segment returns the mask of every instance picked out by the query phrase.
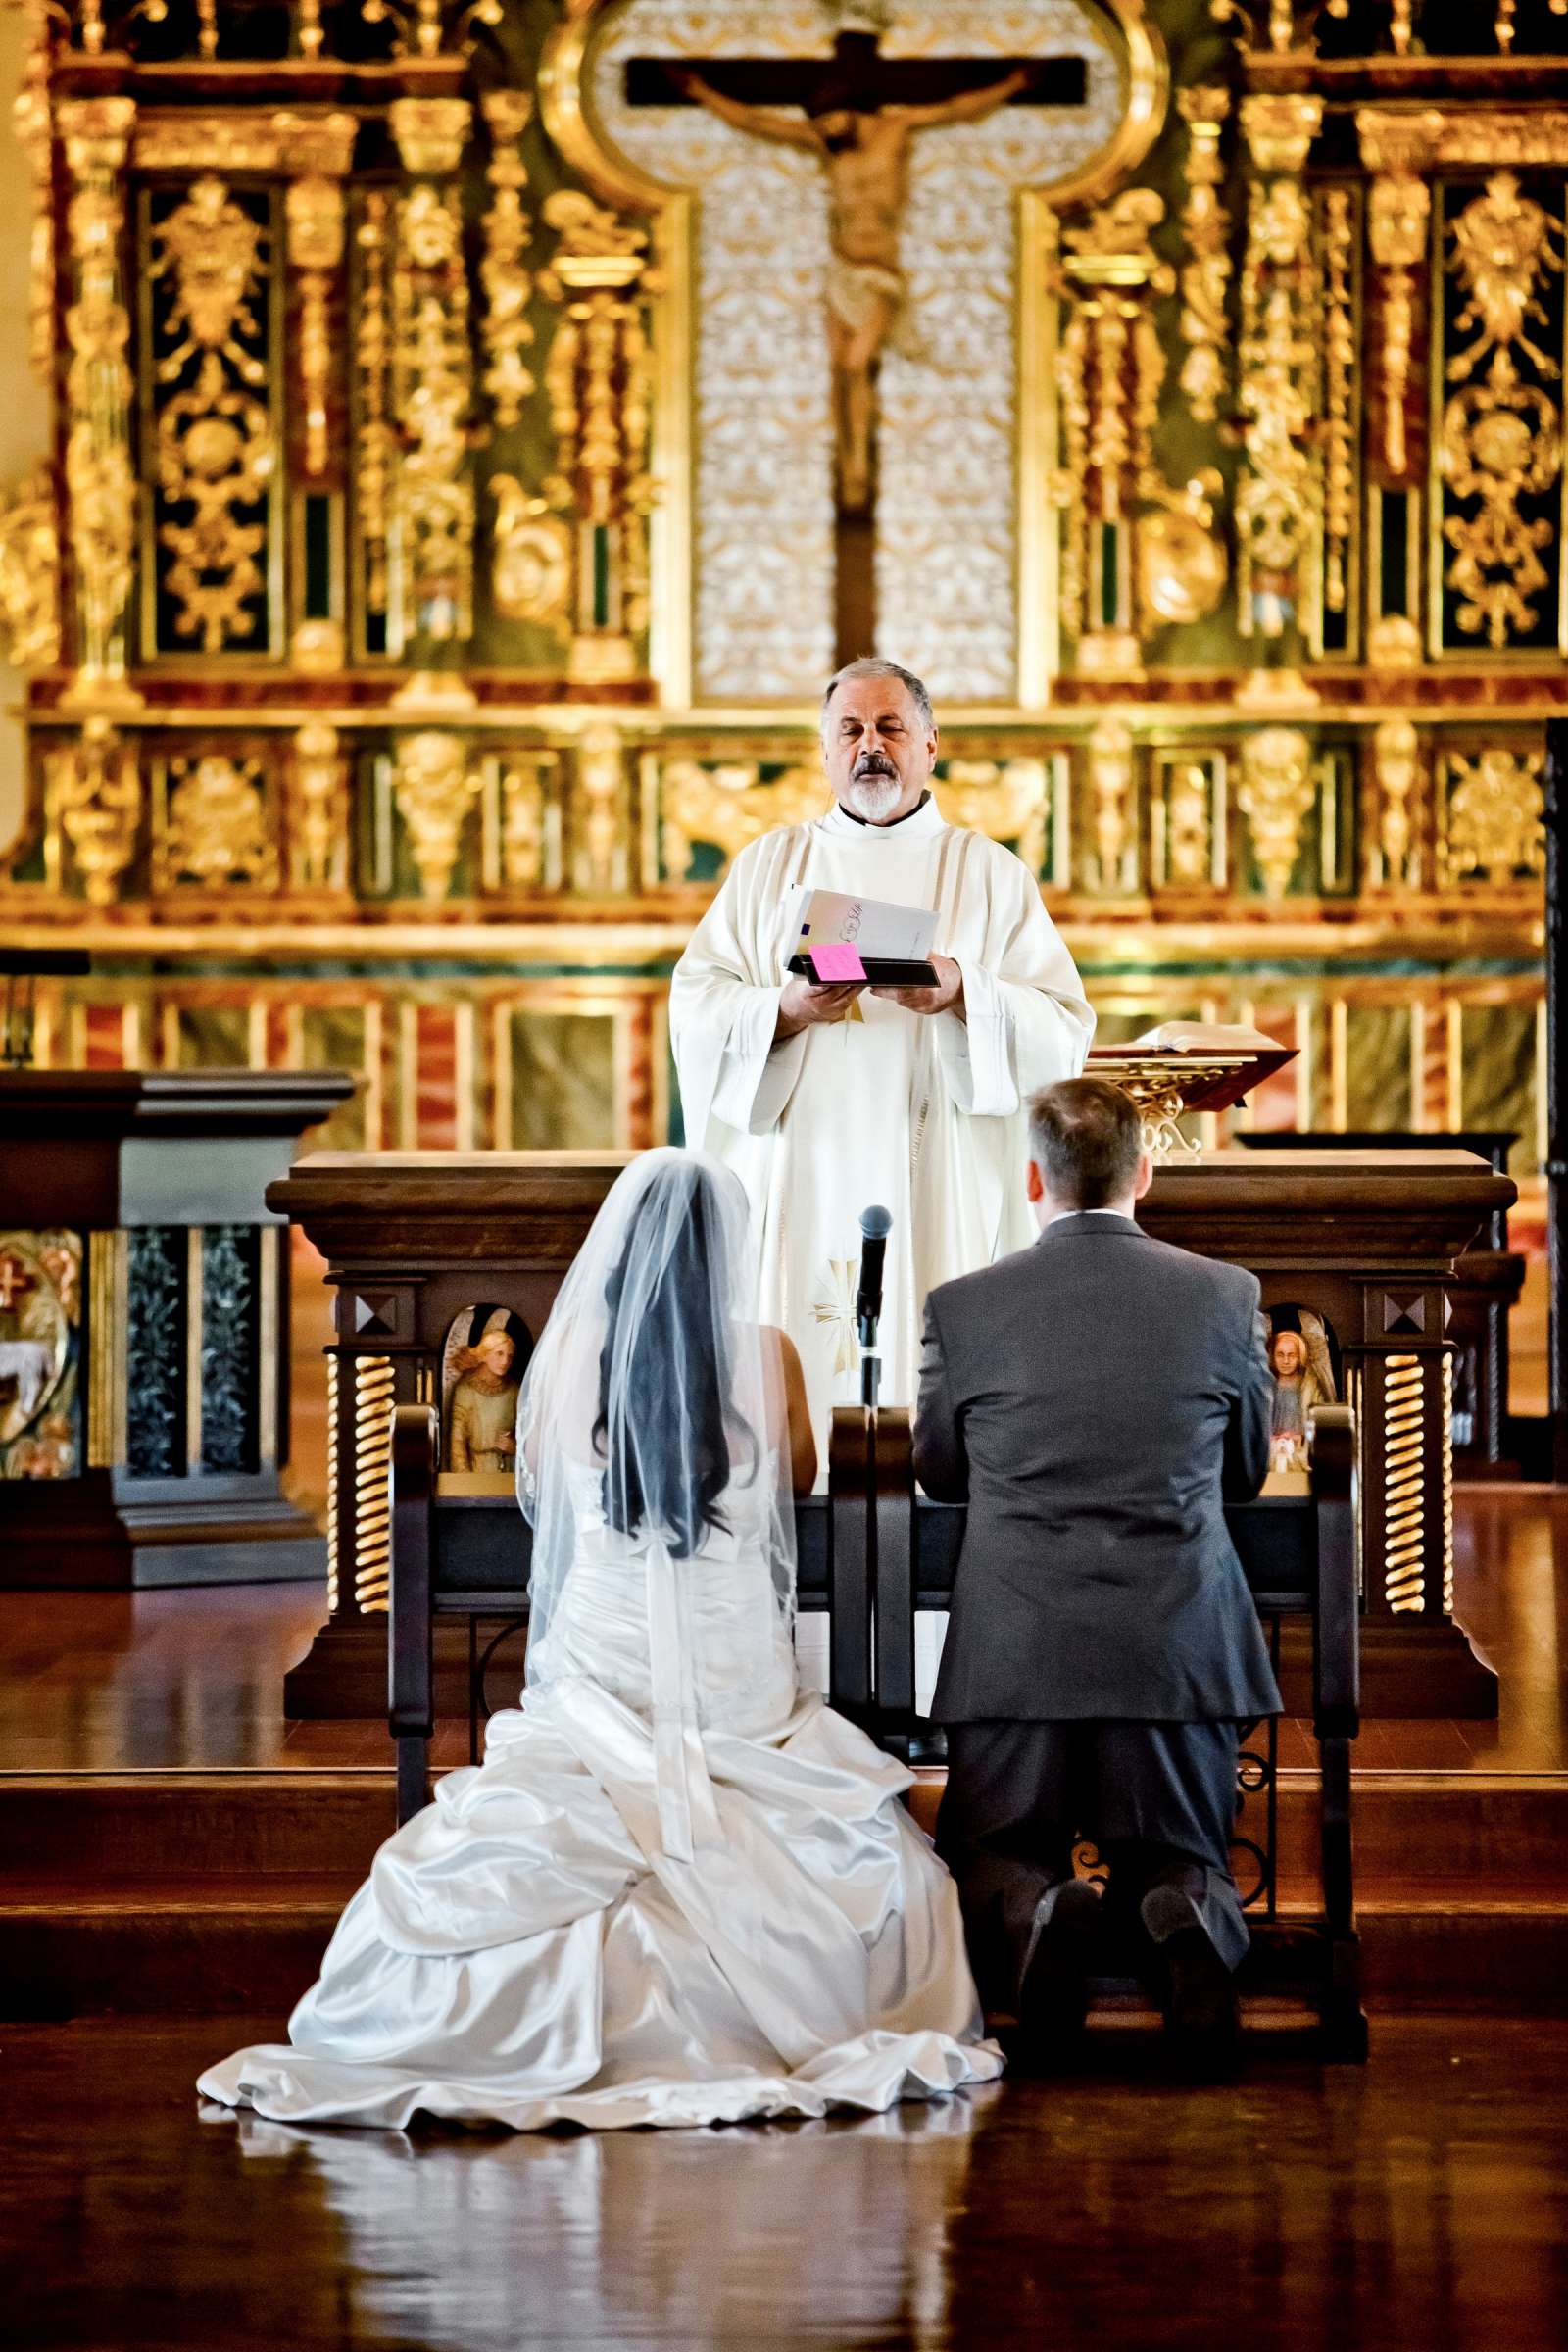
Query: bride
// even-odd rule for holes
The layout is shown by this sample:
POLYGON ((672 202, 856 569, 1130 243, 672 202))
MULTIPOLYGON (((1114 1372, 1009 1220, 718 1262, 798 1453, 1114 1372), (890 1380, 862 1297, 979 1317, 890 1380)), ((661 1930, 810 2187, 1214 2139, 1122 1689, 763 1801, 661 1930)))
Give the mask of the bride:
POLYGON ((491 1718, 483 1765, 447 1774, 432 1803, 382 1846, 289 2024, 289 2043, 243 2049, 200 2078, 205 2096, 280 2120, 403 2127, 418 2112, 472 2125, 693 2126, 939 2096, 1001 2073, 1001 2053, 984 2038, 953 1882, 899 1799, 911 1776, 796 1681, 792 1487, 809 1489, 815 1460, 800 1367, 787 1338, 751 1323, 746 1200, 736 1177, 699 1154, 663 1149, 639 1157, 617 1180, 564 1281, 518 1403, 518 1494, 533 1529, 530 1638, 521 1705, 491 1718))

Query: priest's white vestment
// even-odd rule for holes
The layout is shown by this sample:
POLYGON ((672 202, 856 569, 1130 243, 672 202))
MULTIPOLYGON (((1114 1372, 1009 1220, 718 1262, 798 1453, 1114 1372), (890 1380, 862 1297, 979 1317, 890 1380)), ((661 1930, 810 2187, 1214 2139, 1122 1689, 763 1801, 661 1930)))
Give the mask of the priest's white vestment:
POLYGON ((837 806, 816 821, 775 831, 741 852, 675 969, 671 996, 672 1037, 688 1142, 734 1167, 747 1187, 761 1251, 761 1317, 788 1330, 802 1357, 823 1468, 831 1406, 858 1401, 861 1386, 854 1315, 863 1207, 880 1202, 894 1217, 885 1262, 882 1402, 914 1401, 924 1298, 932 1286, 985 1265, 1034 1240, 1025 1188, 1028 1097, 1044 1085, 1081 1070, 1095 1023, 1073 963, 1024 864, 1001 844, 947 823, 932 799, 889 828, 861 824, 837 806), (779 1004, 807 892, 818 888, 937 910, 934 950, 962 968, 964 1012, 924 1015, 863 992, 852 1017, 773 1043, 779 1004))

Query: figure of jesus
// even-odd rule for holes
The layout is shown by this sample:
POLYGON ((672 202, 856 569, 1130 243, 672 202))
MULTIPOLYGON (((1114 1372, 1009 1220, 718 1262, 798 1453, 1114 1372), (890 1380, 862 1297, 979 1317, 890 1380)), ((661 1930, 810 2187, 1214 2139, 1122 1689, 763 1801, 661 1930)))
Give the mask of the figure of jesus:
POLYGON ((915 133, 937 126, 981 121, 1030 83, 1035 69, 1023 66, 992 84, 929 105, 876 104, 863 79, 837 59, 827 62, 801 117, 735 101, 685 69, 669 70, 684 93, 739 131, 815 153, 825 164, 829 188, 831 256, 826 291, 841 509, 860 513, 870 504, 876 368, 888 344, 917 357, 919 345, 908 311, 907 288, 900 258, 900 228, 907 193, 909 149, 915 133))

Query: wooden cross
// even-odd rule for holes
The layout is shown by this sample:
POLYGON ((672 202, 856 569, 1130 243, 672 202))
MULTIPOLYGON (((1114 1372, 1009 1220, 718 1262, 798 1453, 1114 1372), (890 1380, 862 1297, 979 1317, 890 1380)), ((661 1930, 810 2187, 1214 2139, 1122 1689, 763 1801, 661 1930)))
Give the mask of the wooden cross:
POLYGON ((827 302, 837 446, 835 637, 839 663, 874 650, 875 481, 873 417, 876 380, 882 350, 897 335, 906 305, 898 248, 910 139, 922 129, 981 118, 999 105, 1079 107, 1087 100, 1088 74, 1084 58, 884 58, 874 31, 841 31, 828 58, 702 60, 629 59, 625 69, 625 100, 631 108, 701 104, 742 132, 815 152, 829 179, 832 256, 827 302))

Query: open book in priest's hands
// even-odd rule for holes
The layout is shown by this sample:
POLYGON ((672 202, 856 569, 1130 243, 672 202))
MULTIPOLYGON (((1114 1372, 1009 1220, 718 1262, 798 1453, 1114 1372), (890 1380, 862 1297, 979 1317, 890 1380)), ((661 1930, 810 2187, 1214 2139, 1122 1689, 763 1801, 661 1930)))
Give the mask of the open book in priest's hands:
POLYGON ((789 971, 823 986, 863 980, 872 986, 910 988, 938 986, 939 974, 929 959, 936 923, 936 911, 823 890, 802 893, 796 947, 788 962, 789 971), (826 950, 819 971, 816 956, 826 950))

